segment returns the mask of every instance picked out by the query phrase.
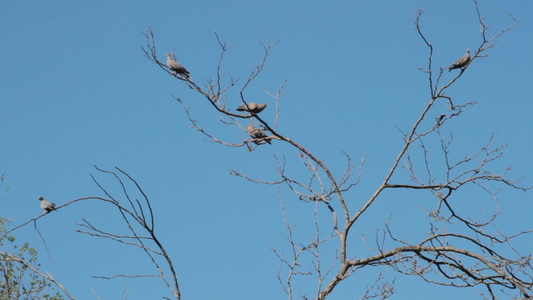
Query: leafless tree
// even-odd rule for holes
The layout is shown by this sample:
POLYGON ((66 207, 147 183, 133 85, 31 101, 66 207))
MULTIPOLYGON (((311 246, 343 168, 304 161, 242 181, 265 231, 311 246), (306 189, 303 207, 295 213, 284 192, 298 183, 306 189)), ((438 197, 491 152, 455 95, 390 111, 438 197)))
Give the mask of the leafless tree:
MULTIPOLYGON (((129 174, 117 167, 115 172, 94 167, 101 173, 110 175, 123 192, 114 196, 95 176, 91 175, 94 182, 106 197, 86 197, 75 199, 56 207, 56 210, 61 210, 80 201, 97 201, 105 203, 118 210, 117 211, 130 234, 119 234, 104 230, 84 218, 82 223, 76 223, 80 227, 75 231, 94 237, 108 239, 118 243, 141 249, 155 268, 157 274, 118 274, 110 276, 97 275, 92 277, 102 279, 155 277, 162 280, 169 290, 170 294, 177 300, 181 299, 177 276, 171 259, 155 232, 155 225, 154 216, 149 198, 144 192, 140 186, 129 174)), ((43 278, 55 284, 71 299, 76 299, 68 293, 67 289, 54 279, 50 274, 46 275, 42 273, 27 262, 12 255, 0 253, 5 258, 0 258, 2 260, 18 262, 24 265, 43 278)), ((31 219, 3 233, 0 240, 12 232, 33 222, 38 232, 37 220, 48 215, 44 213, 39 216, 31 219)))
MULTIPOLYGON (((295 278, 303 276, 314 276, 318 283, 313 299, 325 299, 339 285, 352 275, 370 268, 378 270, 378 277, 368 282, 368 289, 359 299, 388 298, 394 293, 394 280, 387 279, 386 272, 393 272, 397 275, 415 275, 432 284, 459 288, 481 286, 485 298, 496 299, 498 293, 507 293, 515 298, 531 298, 533 294, 533 277, 530 254, 521 253, 513 245, 513 240, 531 233, 531 229, 509 234, 495 229, 499 211, 489 216, 482 215, 475 221, 456 203, 451 200, 456 191, 468 187, 477 187, 488 193, 497 205, 496 189, 507 187, 519 190, 529 190, 520 181, 507 178, 509 169, 498 173, 489 168, 491 163, 503 156, 505 145, 493 145, 493 135, 475 152, 458 159, 451 155, 453 135, 444 133, 442 129, 452 119, 458 118, 476 103, 455 101, 447 92, 479 58, 488 57, 487 50, 493 47, 500 36, 515 26, 516 22, 508 28, 492 36, 488 35, 488 27, 479 10, 478 3, 474 0, 480 31, 481 41, 468 63, 450 80, 443 83, 444 67, 435 72, 433 65, 434 48, 421 28, 423 10, 415 11, 415 28, 428 50, 427 67, 419 69, 427 75, 429 91, 428 102, 409 130, 402 133, 404 142, 382 182, 366 201, 349 201, 347 192, 358 185, 363 173, 364 157, 356 172, 349 155, 345 153, 347 162, 345 172, 337 177, 324 162, 295 140, 278 130, 279 102, 284 93, 284 83, 271 95, 276 104, 275 118, 272 122, 264 119, 259 114, 235 113, 228 106, 228 91, 237 90, 242 105, 249 103, 244 93, 262 70, 275 44, 263 44, 264 56, 245 81, 229 78, 223 68, 223 62, 228 50, 227 45, 216 35, 221 52, 214 79, 208 79, 200 85, 193 78, 175 74, 159 61, 154 34, 150 28, 145 34, 147 45, 143 49, 146 56, 163 70, 203 96, 221 116, 221 124, 238 129, 238 140, 227 141, 204 129, 192 115, 190 109, 180 97, 173 97, 182 104, 193 127, 204 135, 208 141, 231 147, 246 147, 252 152, 263 141, 247 137, 244 122, 252 122, 266 133, 267 138, 279 143, 286 143, 298 150, 300 161, 309 173, 304 180, 285 169, 285 160, 276 158, 279 181, 261 181, 233 170, 231 174, 255 183, 288 187, 296 197, 314 207, 312 220, 315 232, 306 242, 298 240, 284 208, 284 199, 280 193, 290 252, 288 256, 281 251, 273 249, 281 263, 278 279, 289 300, 298 297, 308 300, 307 295, 296 295, 295 278), (415 242, 397 236, 385 217, 383 228, 376 228, 375 246, 371 246, 366 238, 358 239, 351 231, 370 207, 381 200, 384 191, 396 189, 428 192, 436 200, 435 208, 426 212, 431 226, 425 237, 415 242), (447 110, 438 112, 441 116, 432 121, 428 111, 438 109, 436 102, 446 102, 447 110), (369 254, 362 257, 361 252, 355 253, 350 245, 365 246, 369 254), (331 225, 316 218, 323 211, 331 216, 331 225)), ((193 77, 195 69, 188 66, 193 77)))
POLYGON ((128 278, 151 277, 160 278, 167 287, 175 299, 180 300, 181 296, 176 272, 171 259, 160 240, 155 233, 155 227, 154 216, 150 201, 138 183, 127 173, 117 167, 115 168, 118 172, 109 171, 94 167, 99 171, 103 173, 110 174, 119 184, 123 193, 118 196, 111 193, 93 176, 91 175, 94 181, 105 194, 108 198, 103 198, 93 197, 93 199, 109 203, 117 209, 124 223, 128 227, 129 234, 118 234, 103 230, 94 225, 86 219, 83 219, 83 223, 76 224, 81 228, 75 231, 95 237, 109 239, 113 241, 134 247, 140 248, 146 255, 150 261, 157 270, 158 274, 119 274, 111 276, 93 276, 94 278, 109 279, 124 277, 128 278), (120 176, 124 177, 136 187, 134 191, 129 190, 120 176), (139 193, 138 198, 132 193, 139 193))
MULTIPOLYGON (((285 143, 297 150, 299 159, 306 172, 295 172, 286 166, 286 159, 275 156, 278 179, 266 182, 231 169, 231 174, 253 183, 270 185, 278 188, 289 250, 288 254, 278 248, 271 249, 281 262, 277 279, 289 299, 326 299, 339 285, 369 269, 375 270, 375 278, 364 277, 366 288, 358 298, 363 299, 388 299, 395 291, 395 276, 411 275, 433 284, 457 288, 481 286, 483 298, 495 299, 502 293, 517 299, 531 299, 533 291, 532 253, 523 253, 513 246, 513 240, 529 235, 532 229, 508 234, 497 229, 498 210, 488 215, 482 214, 475 220, 458 204, 452 200, 459 190, 475 186, 488 194, 497 207, 497 191, 504 186, 519 190, 529 190, 518 180, 509 179, 508 169, 498 172, 490 169, 492 163, 503 155, 506 145, 493 145, 494 133, 473 153, 463 155, 458 160, 453 154, 453 135, 443 130, 450 120, 458 118, 476 103, 455 101, 452 96, 447 94, 450 88, 478 58, 488 57, 487 50, 493 47, 500 36, 515 26, 515 24, 493 36, 488 35, 488 28, 474 0, 480 27, 481 42, 468 63, 459 70, 451 80, 442 83, 445 67, 435 72, 433 65, 433 47, 421 27, 423 9, 415 13, 415 28, 428 50, 427 67, 419 69, 427 75, 429 91, 428 102, 408 131, 402 132, 403 143, 382 181, 372 194, 363 201, 352 201, 350 191, 355 189, 363 176, 364 158, 357 164, 353 165, 351 156, 345 153, 346 169, 338 175, 307 148, 279 130, 280 100, 285 93, 285 81, 276 92, 267 92, 275 103, 275 118, 271 121, 263 119, 260 113, 243 113, 231 111, 236 100, 230 99, 229 92, 235 90, 241 104, 248 104, 246 93, 262 71, 276 43, 262 43, 264 53, 259 63, 245 80, 229 78, 222 64, 230 48, 215 34, 220 54, 214 77, 199 83, 194 82, 194 67, 188 66, 191 77, 175 73, 159 60, 154 34, 150 28, 145 34, 147 44, 143 49, 145 55, 163 70, 186 86, 200 94, 221 117, 221 125, 236 131, 237 138, 230 140, 220 138, 201 126, 183 99, 177 97, 193 127, 204 135, 208 141, 225 146, 252 150, 265 146, 267 140, 273 143, 285 143), (391 217, 384 217, 382 226, 375 228, 375 238, 357 236, 354 232, 368 209, 384 199, 384 192, 398 189, 424 192, 433 199, 434 207, 425 211, 430 227, 423 237, 413 242, 396 232, 390 223, 391 217), (310 207, 312 228, 305 239, 300 237, 285 208, 287 201, 282 193, 286 188, 292 192, 290 199, 297 199, 310 207), (299 278, 312 278, 316 283, 315 290, 302 292, 298 284, 299 278), (245 123, 250 123, 264 132, 265 136, 250 136, 245 123), (431 119, 429 110, 437 110, 439 117, 431 119)), ((112 241, 141 249, 156 270, 155 274, 120 274, 108 276, 93 276, 101 279, 151 277, 161 278, 174 299, 181 299, 177 271, 161 240, 156 236, 154 216, 149 198, 130 175, 118 168, 113 172, 97 168, 98 172, 110 176, 120 188, 120 194, 114 194, 93 175, 93 180, 106 196, 77 198, 55 208, 59 210, 80 201, 99 201, 108 204, 117 211, 127 229, 127 235, 106 230, 86 219, 79 223, 77 231, 83 234, 112 241)), ((33 271, 57 285, 69 298, 74 299, 54 277, 33 271)), ((48 214, 43 214, 3 233, 2 237, 30 223, 34 222, 48 214)), ((5 256, 5 260, 25 264, 13 257, 5 256)))

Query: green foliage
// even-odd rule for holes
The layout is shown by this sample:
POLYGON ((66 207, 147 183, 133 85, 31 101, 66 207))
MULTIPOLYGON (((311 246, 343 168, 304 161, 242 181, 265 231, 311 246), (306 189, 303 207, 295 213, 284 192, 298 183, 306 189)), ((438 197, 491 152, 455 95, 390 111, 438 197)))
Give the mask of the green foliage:
POLYGON ((21 246, 14 244, 15 240, 15 236, 4 236, 6 232, 4 219, 0 218, 0 300, 8 299, 12 300, 25 299, 63 300, 65 299, 57 291, 55 294, 50 282, 44 279, 38 274, 34 272, 26 265, 16 260, 21 260, 31 265, 37 270, 40 266, 37 262, 37 251, 26 242, 21 246))

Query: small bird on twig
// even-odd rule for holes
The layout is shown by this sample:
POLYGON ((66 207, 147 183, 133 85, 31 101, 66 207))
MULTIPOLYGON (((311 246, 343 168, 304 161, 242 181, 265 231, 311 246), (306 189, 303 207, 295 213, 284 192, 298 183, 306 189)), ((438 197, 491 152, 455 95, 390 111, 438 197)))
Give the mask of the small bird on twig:
POLYGON ((182 74, 188 78, 190 77, 189 74, 190 74, 183 65, 174 60, 170 54, 166 53, 165 55, 167 58, 167 67, 171 70, 175 72, 177 73, 175 74, 182 74))
MULTIPOLYGON (((270 140, 272 139, 266 137, 268 136, 260 129, 255 127, 251 124, 247 124, 247 131, 253 139, 260 139, 264 138, 265 141, 269 144, 271 144, 270 140)), ((254 141, 254 143, 259 145, 260 143, 260 141, 254 141)))
POLYGON ((47 213, 52 212, 50 211, 55 210, 55 203, 49 202, 45 200, 44 199, 41 195, 38 199, 39 201, 40 199, 40 207, 47 213))
POLYGON ((247 104, 239 106, 237 109, 237 111, 244 111, 249 112, 253 114, 256 114, 260 112, 265 108, 266 108, 268 104, 264 103, 264 104, 251 103, 247 103, 247 104))
POLYGON ((469 49, 466 49, 466 54, 460 58, 449 67, 449 72, 454 69, 461 68, 462 68, 467 65, 470 60, 470 54, 469 49))

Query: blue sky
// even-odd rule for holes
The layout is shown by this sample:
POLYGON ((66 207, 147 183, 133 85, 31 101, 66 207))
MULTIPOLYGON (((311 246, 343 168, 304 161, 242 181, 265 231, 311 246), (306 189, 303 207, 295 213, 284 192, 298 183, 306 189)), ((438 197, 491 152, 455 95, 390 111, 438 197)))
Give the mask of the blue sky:
MULTIPOLYGON (((245 92, 249 101, 272 104, 261 114, 267 120, 274 121, 274 103, 263 90, 274 92, 285 79, 287 94, 282 97, 279 131, 308 148, 341 176, 345 163, 344 150, 356 165, 364 154, 366 161, 362 182, 349 196, 362 203, 383 180, 402 144, 400 129, 408 130, 429 99, 426 76, 416 68, 427 65, 427 49, 413 28, 414 10, 427 7, 421 23, 425 34, 434 47, 434 69, 447 66, 481 42, 474 4, 466 1, 229 1, 8 1, 0 5, 0 66, 0 173, 4 173, 9 192, 0 195, 1 215, 17 224, 41 214, 37 197, 41 195, 59 205, 80 197, 103 196, 89 176, 90 172, 113 191, 117 186, 109 177, 94 170, 93 164, 107 170, 118 166, 134 177, 151 199, 156 217, 157 233, 174 258, 184 299, 284 299, 276 278, 279 263, 269 247, 287 250, 278 191, 274 187, 255 185, 227 174, 230 169, 266 180, 277 180, 274 155, 285 158, 297 177, 306 178, 293 147, 274 141, 249 153, 245 148, 229 148, 206 142, 201 134, 192 129, 180 104, 171 98, 170 92, 184 100, 203 128, 230 141, 239 142, 238 131, 218 122, 219 117, 205 100, 142 56, 143 32, 150 26, 155 34, 160 61, 173 49, 196 81, 215 76, 219 50, 213 31, 231 46, 224 66, 230 76, 244 80, 262 57, 261 41, 279 42, 258 79, 245 92)), ((480 147, 497 127, 495 144, 508 143, 504 158, 492 165, 497 172, 512 164, 511 178, 526 176, 525 184, 533 185, 532 134, 533 4, 528 1, 480 1, 479 5, 492 34, 511 25, 510 12, 518 21, 518 26, 503 36, 486 58, 474 61, 459 81, 446 92, 460 103, 468 99, 480 102, 445 129, 455 134, 454 155, 461 157, 480 147)), ((110 230, 122 230, 116 211, 98 202, 79 203, 39 219, 39 227, 47 242, 53 262, 48 259, 40 237, 30 225, 16 232, 19 241, 28 241, 40 251, 42 267, 62 283, 79 299, 95 299, 90 286, 104 299, 120 299, 126 282, 129 292, 128 299, 158 299, 169 294, 157 280, 138 279, 107 281, 92 279, 89 275, 154 273, 141 251, 74 233, 75 223, 85 218, 110 230)), ((428 224, 418 208, 434 200, 426 193, 387 192, 367 213, 367 227, 357 228, 355 234, 373 235, 391 214, 400 234, 416 236, 410 219, 418 218, 423 226, 428 224)), ((506 190, 499 193, 503 228, 512 231, 531 227, 531 193, 506 190)), ((291 223, 299 224, 300 235, 306 238, 312 209, 286 190, 282 190, 291 223)), ((396 299, 449 299, 451 294, 434 294, 416 279, 398 279, 396 299)), ((359 276, 337 290, 330 299, 358 299, 365 286, 359 276)), ((493 206, 483 194, 471 205, 476 217, 481 201, 492 210, 493 206)), ((227 94, 232 107, 240 105, 237 90, 227 94)), ((457 197, 468 207, 469 194, 457 197)), ((444 104, 430 114, 437 116, 445 110, 444 104)), ((304 283, 303 294, 315 291, 304 283)), ((454 72, 443 75, 450 80, 454 72)))

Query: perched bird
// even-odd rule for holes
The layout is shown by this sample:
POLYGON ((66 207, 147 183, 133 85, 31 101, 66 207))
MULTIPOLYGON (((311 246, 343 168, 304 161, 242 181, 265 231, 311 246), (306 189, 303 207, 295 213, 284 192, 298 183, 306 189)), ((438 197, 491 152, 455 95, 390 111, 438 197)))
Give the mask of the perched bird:
POLYGON ((171 55, 167 53, 167 54, 164 55, 167 57, 167 67, 178 74, 182 74, 186 76, 187 77, 189 77, 189 71, 187 71, 185 67, 179 63, 177 61, 173 60, 171 55))
POLYGON ((242 105, 237 108, 237 111, 246 111, 251 113, 256 114, 260 112, 265 108, 266 108, 268 104, 264 103, 265 104, 249 103, 248 104, 242 105))
POLYGON ((440 124, 446 116, 445 114, 441 114, 438 118, 436 118, 437 123, 440 124))
MULTIPOLYGON (((259 139, 264 138, 264 139, 267 143, 271 144, 270 140, 272 139, 266 137, 268 136, 260 129, 255 127, 251 124, 247 124, 247 131, 250 135, 251 137, 255 139, 259 139)), ((254 141, 255 144, 260 144, 260 141, 254 141)))
POLYGON ((55 203, 52 203, 45 200, 44 199, 41 195, 38 199, 39 201, 40 199, 40 207, 47 213, 52 212, 50 211, 55 210, 55 203))
POLYGON ((466 54, 460 58, 449 67, 449 72, 454 69, 458 68, 462 68, 467 65, 470 60, 470 54, 469 49, 466 49, 466 54))

